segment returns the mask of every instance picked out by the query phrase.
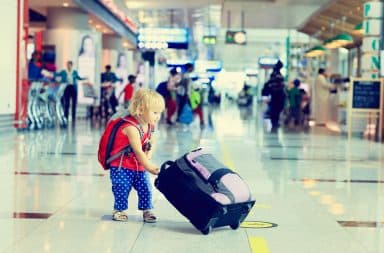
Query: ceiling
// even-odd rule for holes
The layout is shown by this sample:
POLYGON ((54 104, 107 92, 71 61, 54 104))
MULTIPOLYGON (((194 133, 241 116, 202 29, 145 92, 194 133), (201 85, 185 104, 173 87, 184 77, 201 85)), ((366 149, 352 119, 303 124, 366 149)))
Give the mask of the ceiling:
MULTIPOLYGON (((362 21, 362 14, 363 4, 370 0, 192 0, 188 1, 176 0, 114 0, 115 4, 142 27, 189 27, 193 30, 199 29, 199 33, 203 32, 208 27, 230 29, 295 29, 323 41, 332 37, 341 32, 346 32, 354 36, 355 43, 351 47, 361 44, 361 35, 353 33, 354 27, 362 21)), ((69 7, 77 7, 73 0, 28 0, 30 7, 44 16, 48 7, 63 7, 64 2, 68 3, 69 7)), ((98 30, 104 33, 114 33, 111 29, 102 24, 98 30)), ((94 20, 94 26, 101 22, 91 15, 90 19, 94 20)))
POLYGON ((362 43, 361 42, 362 35, 354 32, 355 26, 363 21, 363 4, 370 0, 333 0, 328 3, 311 15, 303 24, 298 27, 299 31, 324 41, 331 38, 340 33, 344 32, 353 36, 356 44, 362 43))
MULTIPOLYGON (((329 0, 195 0, 191 1, 171 0, 113 0, 117 5, 126 10, 126 13, 145 26, 193 26, 194 22, 198 21, 203 22, 205 26, 209 24, 221 27, 243 27, 244 29, 261 28, 290 28, 295 29, 306 20, 309 16, 323 5, 329 2, 329 0)), ((45 16, 47 7, 62 7, 64 2, 67 2, 69 6, 76 6, 72 0, 29 0, 29 6, 45 16)), ((347 1, 356 1, 354 0, 344 0, 347 1)))
POLYGON ((173 22, 180 26, 194 26, 190 22, 196 19, 202 21, 207 25, 207 21, 219 27, 235 27, 247 29, 260 28, 290 28, 294 29, 306 20, 309 16, 323 5, 329 2, 329 0, 197 0, 191 1, 169 0, 115 0, 120 5, 126 7, 128 14, 133 16, 137 20, 144 26, 172 26, 170 23, 170 10, 172 10, 174 19, 181 23, 173 22), (215 10, 209 10, 208 7, 217 6, 215 10))

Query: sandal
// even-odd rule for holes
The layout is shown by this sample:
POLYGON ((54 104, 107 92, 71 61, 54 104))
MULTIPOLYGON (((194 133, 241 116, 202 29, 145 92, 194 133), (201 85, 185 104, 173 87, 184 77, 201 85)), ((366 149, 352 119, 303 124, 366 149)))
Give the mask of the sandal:
POLYGON ((147 223, 156 223, 157 219, 155 215, 150 211, 144 211, 143 214, 143 221, 147 223))
POLYGON ((126 213, 122 211, 114 211, 113 216, 112 214, 112 219, 116 221, 127 221, 128 219, 128 217, 126 213))

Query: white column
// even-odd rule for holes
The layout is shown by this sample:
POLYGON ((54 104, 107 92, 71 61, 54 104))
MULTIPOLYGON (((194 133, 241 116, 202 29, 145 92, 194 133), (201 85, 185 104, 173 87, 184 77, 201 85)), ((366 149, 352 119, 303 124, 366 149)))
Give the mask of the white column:
MULTIPOLYGON (((45 45, 54 45, 56 56, 56 65, 58 70, 64 69, 68 60, 72 60, 74 68, 78 71, 80 76, 88 78, 86 82, 92 84, 98 96, 100 91, 101 49, 101 33, 99 32, 90 30, 87 13, 77 8, 48 8, 47 17, 47 29, 43 34, 43 40, 45 45)), ((86 96, 85 90, 83 84, 84 81, 78 81, 78 104, 89 105, 94 104, 94 99, 86 96)), ((81 107, 79 107, 78 116, 84 116, 81 107)), ((99 104, 99 99, 97 99, 95 104, 99 104)))
MULTIPOLYGON (((0 19, 0 29, 2 32, 2 36, 4 39, 0 40, 0 54, 2 58, 0 62, 0 81, 1 85, 0 100, 0 115, 14 114, 16 107, 16 85, 18 85, 16 82, 16 71, 17 61, 21 62, 17 57, 17 47, 20 46, 21 41, 17 41, 17 7, 17 1, 13 0, 1 0, 0 5, 1 12, 0 19)), ((22 7, 20 7, 21 15, 22 20, 22 7)))
POLYGON ((381 29, 381 23, 383 3, 381 2, 368 2, 364 4, 364 20, 363 25, 364 31, 364 35, 362 47, 362 56, 361 69, 363 78, 379 78, 380 63, 379 56, 381 29))
MULTIPOLYGON (((124 88, 128 81, 128 75, 133 74, 133 54, 124 47, 124 41, 121 36, 115 35, 102 35, 102 43, 103 47, 102 54, 102 70, 103 72, 106 65, 111 65, 112 71, 116 74, 118 78, 122 79, 122 81, 115 84, 115 95, 118 96, 124 88)), ((122 95, 119 100, 121 104, 124 102, 124 98, 122 95)))

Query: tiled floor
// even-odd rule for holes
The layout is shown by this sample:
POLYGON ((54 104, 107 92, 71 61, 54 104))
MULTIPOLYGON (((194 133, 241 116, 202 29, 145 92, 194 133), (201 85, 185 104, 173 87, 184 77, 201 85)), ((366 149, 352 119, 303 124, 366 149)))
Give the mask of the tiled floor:
POLYGON ((111 222, 112 200, 109 178, 97 163, 96 153, 101 130, 98 125, 87 122, 78 122, 75 128, 5 134, 0 134, 0 253, 39 253, 43 252, 64 253, 90 252, 111 253, 221 252, 294 253, 375 253, 384 252, 384 176, 382 144, 355 138, 349 141, 343 136, 333 134, 323 129, 313 129, 308 133, 281 131, 277 134, 265 133, 262 121, 256 111, 240 110, 234 105, 225 106, 209 110, 209 126, 202 130, 195 123, 191 128, 159 126, 157 150, 154 158, 159 164, 169 159, 174 159, 188 151, 200 146, 207 148, 228 166, 234 169, 247 181, 257 202, 246 220, 270 222, 278 226, 270 228, 240 228, 234 231, 229 228, 217 229, 207 236, 201 234, 165 200, 161 193, 154 189, 155 212, 160 220, 155 224, 142 224, 140 213, 135 210, 137 199, 133 191, 130 197, 129 221, 125 223, 111 222))

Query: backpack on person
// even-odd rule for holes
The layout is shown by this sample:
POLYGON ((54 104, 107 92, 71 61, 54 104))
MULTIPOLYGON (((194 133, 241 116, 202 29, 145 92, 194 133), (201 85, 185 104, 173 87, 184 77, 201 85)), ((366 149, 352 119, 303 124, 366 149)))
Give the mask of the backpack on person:
POLYGON ((153 126, 149 125, 147 138, 143 138, 145 133, 139 123, 134 122, 129 119, 129 115, 125 116, 116 118, 109 121, 102 135, 99 143, 98 152, 98 160, 104 170, 108 170, 111 162, 117 158, 132 153, 133 151, 132 147, 128 144, 118 148, 118 152, 112 155, 111 152, 114 147, 115 139, 117 132, 122 130, 125 127, 129 125, 133 126, 137 128, 140 134, 141 143, 144 151, 149 151, 151 147, 149 142, 151 135, 153 126))

